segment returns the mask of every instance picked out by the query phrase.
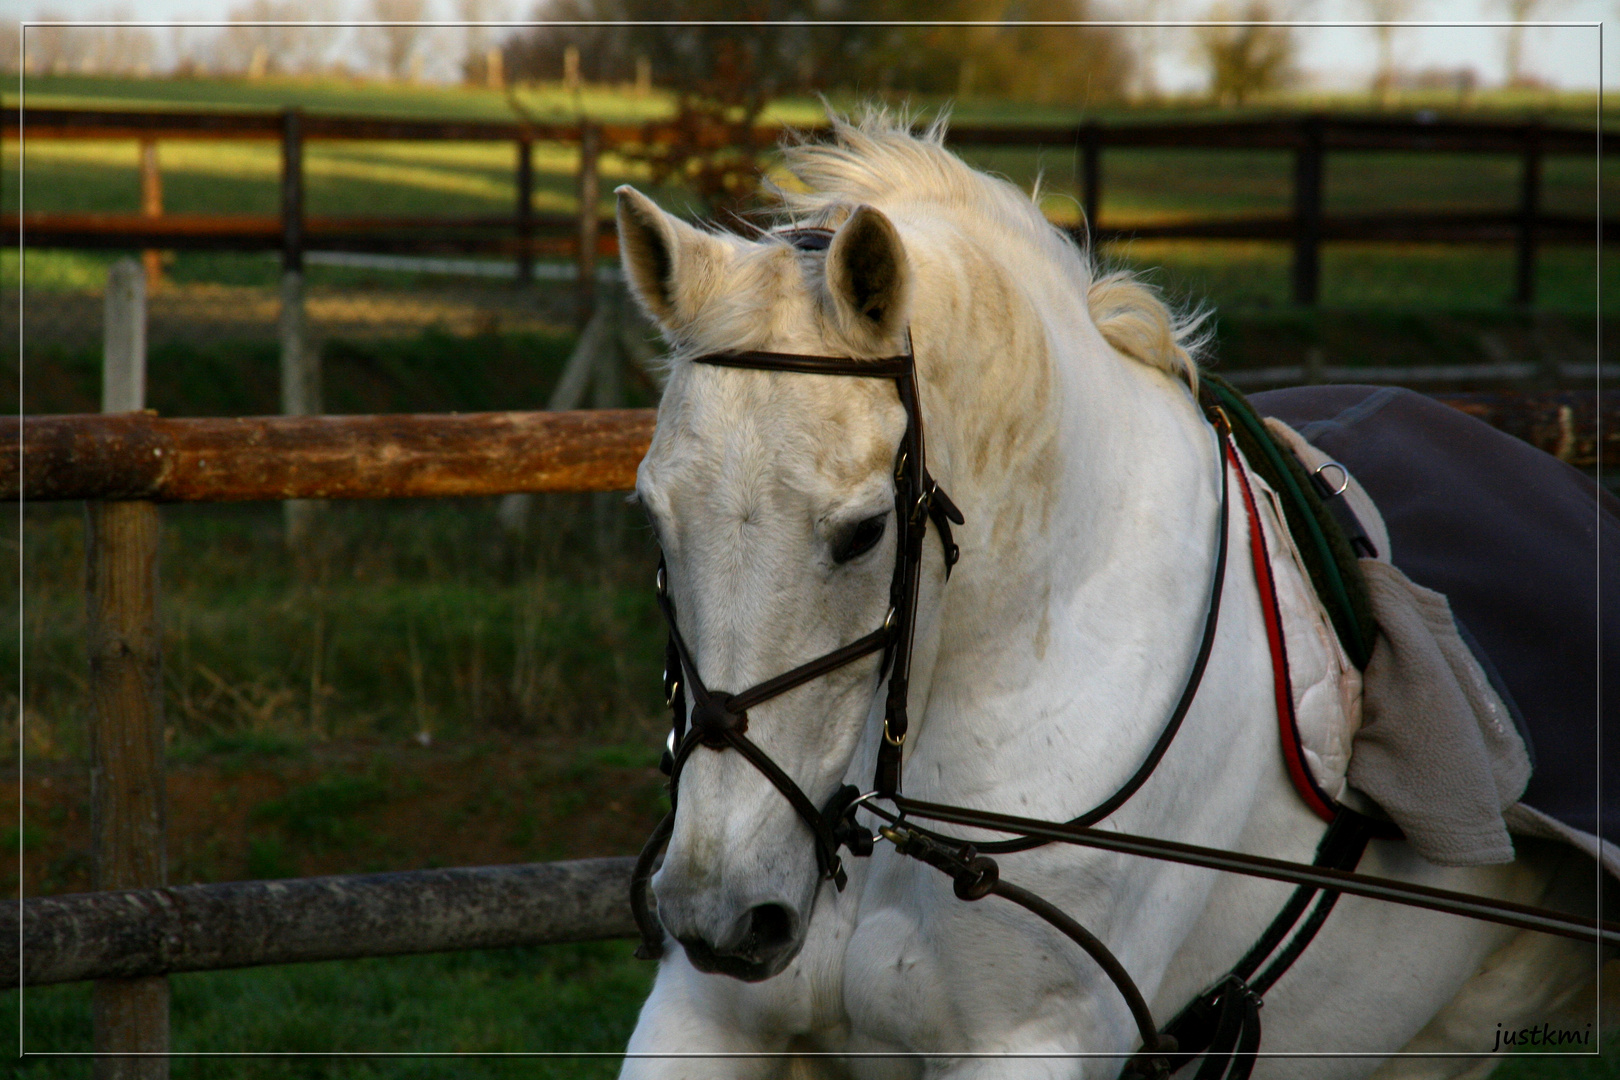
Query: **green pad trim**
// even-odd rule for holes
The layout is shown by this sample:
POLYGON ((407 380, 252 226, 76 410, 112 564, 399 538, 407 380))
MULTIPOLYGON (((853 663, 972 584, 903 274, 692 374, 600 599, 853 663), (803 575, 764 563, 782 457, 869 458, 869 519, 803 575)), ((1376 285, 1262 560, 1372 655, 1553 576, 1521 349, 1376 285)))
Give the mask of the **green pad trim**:
POLYGON ((1286 521, 1304 559, 1312 585, 1323 602, 1346 653, 1358 669, 1366 669, 1377 629, 1372 613, 1368 589, 1357 558, 1341 528, 1324 505, 1305 470, 1293 454, 1280 448, 1254 409, 1241 394, 1217 376, 1201 372, 1200 379, 1232 419, 1235 439, 1251 466, 1281 495, 1286 521))

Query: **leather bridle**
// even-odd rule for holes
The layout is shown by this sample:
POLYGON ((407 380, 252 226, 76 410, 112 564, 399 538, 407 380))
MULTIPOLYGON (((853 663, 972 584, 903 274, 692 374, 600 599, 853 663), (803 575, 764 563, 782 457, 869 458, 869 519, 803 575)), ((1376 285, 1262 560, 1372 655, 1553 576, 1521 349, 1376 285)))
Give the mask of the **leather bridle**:
MULTIPOLYGON (((649 904, 650 879, 673 826, 680 774, 695 748, 735 749, 779 789, 813 833, 818 871, 841 891, 848 881, 838 849, 870 856, 876 838, 853 817, 860 807, 889 823, 878 830, 900 853, 926 862, 953 877, 956 896, 973 901, 995 893, 1048 921, 1091 955, 1123 995, 1143 1040, 1126 1074, 1161 1077, 1203 1055, 1197 1080, 1247 1078, 1259 1044, 1260 997, 1298 957, 1330 913, 1341 891, 1592 941, 1620 944, 1620 925, 1353 872, 1369 838, 1380 834, 1377 824, 1341 807, 1310 866, 1090 828, 1117 810, 1140 789, 1165 755, 1196 697, 1218 628, 1227 559, 1230 471, 1242 471, 1226 413, 1217 399, 1204 397, 1204 411, 1214 431, 1220 488, 1215 557, 1201 639, 1178 701, 1141 764, 1115 792, 1088 811, 1064 823, 1043 822, 913 800, 900 794, 902 752, 908 730, 907 697, 924 541, 930 520, 939 529, 947 579, 960 554, 950 531, 964 516, 928 473, 914 356, 908 332, 906 354, 872 359, 752 351, 704 355, 690 361, 719 367, 893 380, 908 421, 894 466, 897 543, 888 614, 879 629, 738 693, 706 687, 680 630, 663 559, 657 571, 657 599, 669 630, 663 681, 673 725, 664 761, 672 807, 646 843, 632 877, 632 908, 643 941, 636 955, 651 960, 663 954, 663 932, 649 904), (1102 942, 1049 902, 1002 879, 990 855, 1025 851, 1055 841, 1294 882, 1297 890, 1247 954, 1160 1030, 1133 980, 1102 942), (872 792, 844 784, 821 809, 746 733, 749 709, 881 650, 878 680, 890 677, 872 792), (972 843, 914 824, 914 817, 1015 834, 1010 840, 972 843), (874 798, 893 803, 895 811, 871 804, 874 798)), ((802 248, 825 249, 829 231, 807 229, 775 234, 802 248)))
POLYGON ((851 841, 870 850, 870 833, 865 844, 847 830, 849 802, 860 792, 846 785, 826 808, 817 808, 803 790, 746 734, 749 709, 873 653, 883 651, 878 678, 888 673, 889 683, 873 788, 881 796, 898 792, 901 754, 908 729, 907 696, 924 539, 930 519, 936 524, 943 549, 947 577, 960 555, 949 528, 964 521, 959 510, 928 473, 913 354, 908 353, 874 360, 752 351, 701 356, 692 361, 715 366, 818 375, 887 379, 894 382, 908 422, 894 464, 896 555, 887 616, 879 628, 852 642, 738 693, 728 693, 706 687, 680 630, 676 610, 669 593, 667 568, 661 558, 656 580, 658 602, 669 628, 664 684, 674 720, 666 763, 672 801, 685 763, 698 745, 715 750, 733 748, 764 774, 792 805, 814 834, 818 870, 842 891, 848 879, 837 853, 841 844, 851 841), (688 692, 693 702, 688 730, 686 702, 688 692))

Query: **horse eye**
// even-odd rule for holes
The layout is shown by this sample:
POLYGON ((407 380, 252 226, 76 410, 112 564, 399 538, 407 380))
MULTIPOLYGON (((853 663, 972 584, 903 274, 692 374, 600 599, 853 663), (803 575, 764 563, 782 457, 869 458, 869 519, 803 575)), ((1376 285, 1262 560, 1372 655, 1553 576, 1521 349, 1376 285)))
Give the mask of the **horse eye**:
POLYGON ((845 532, 833 544, 833 558, 836 563, 845 563, 862 555, 874 548, 883 536, 886 527, 887 513, 863 520, 845 532))

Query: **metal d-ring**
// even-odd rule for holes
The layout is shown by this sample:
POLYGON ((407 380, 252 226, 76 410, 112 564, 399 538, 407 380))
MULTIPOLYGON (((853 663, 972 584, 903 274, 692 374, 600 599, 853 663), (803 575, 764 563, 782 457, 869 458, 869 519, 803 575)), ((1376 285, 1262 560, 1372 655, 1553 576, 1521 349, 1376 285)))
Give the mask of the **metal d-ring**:
POLYGON ((900 734, 897 738, 890 734, 889 719, 886 717, 884 721, 882 735, 883 740, 890 745, 899 748, 903 746, 906 737, 906 733, 900 734))
POLYGON ((661 564, 657 570, 655 581, 656 589, 659 595, 667 595, 667 576, 665 567, 661 564))
POLYGON ((871 799, 882 797, 878 791, 874 790, 858 796, 849 802, 844 809, 844 815, 849 816, 857 807, 871 799))
POLYGON ((1328 460, 1318 465, 1313 474, 1320 478, 1324 470, 1331 468, 1337 469, 1340 473, 1342 478, 1337 487, 1329 492, 1329 497, 1335 497, 1341 495, 1347 490, 1350 479, 1350 475, 1345 467, 1336 461, 1328 460))

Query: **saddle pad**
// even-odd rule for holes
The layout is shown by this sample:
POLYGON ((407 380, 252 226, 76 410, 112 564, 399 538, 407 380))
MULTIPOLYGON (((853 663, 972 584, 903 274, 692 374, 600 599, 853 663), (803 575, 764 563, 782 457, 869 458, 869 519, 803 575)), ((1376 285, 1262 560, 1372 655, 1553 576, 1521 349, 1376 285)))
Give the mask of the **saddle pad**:
POLYGON ((1349 657, 1324 604, 1319 599, 1298 540, 1289 529, 1281 496, 1240 451, 1255 496, 1282 633, 1292 711, 1293 732, 1287 730, 1288 717, 1278 717, 1285 727, 1279 734, 1285 743, 1293 742, 1310 776, 1309 781, 1293 776, 1301 795, 1312 806, 1342 802, 1349 793, 1347 783, 1353 741, 1361 721, 1362 674, 1349 657), (1313 784, 1318 794, 1314 798, 1304 789, 1313 784))
POLYGON ((1620 503, 1578 470, 1465 414, 1417 393, 1391 387, 1337 386, 1296 388, 1254 394, 1250 400, 1259 413, 1282 420, 1353 473, 1381 512, 1388 532, 1391 561, 1413 581, 1448 597, 1460 630, 1518 722, 1535 768, 1521 803, 1573 829, 1620 844, 1620 724, 1610 698, 1620 690, 1620 503), (1598 768, 1603 770, 1603 805, 1598 805, 1598 768), (1600 765, 1599 734, 1611 749, 1600 765), (1599 681, 1610 691, 1599 712, 1599 681))

